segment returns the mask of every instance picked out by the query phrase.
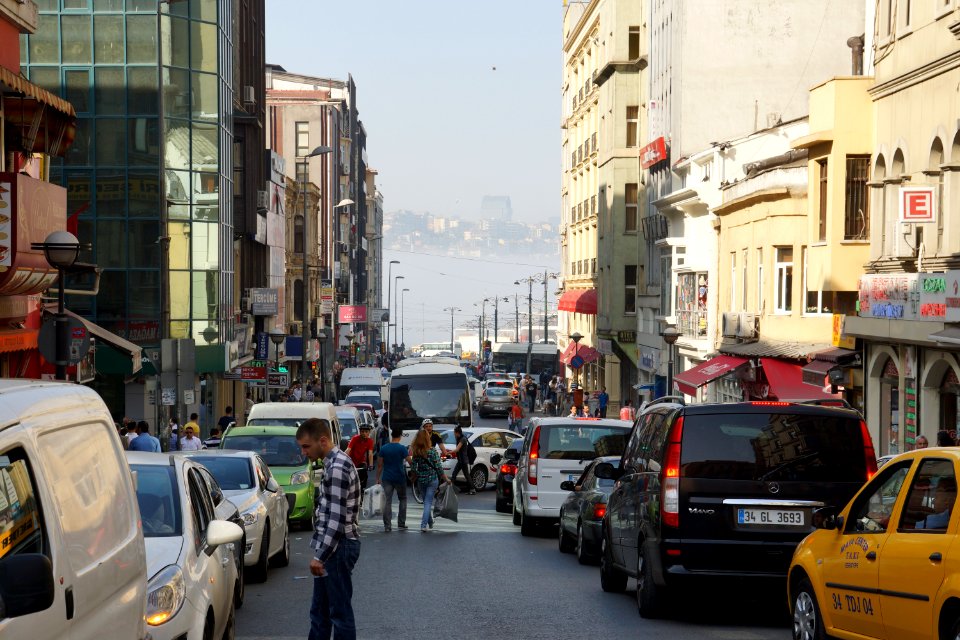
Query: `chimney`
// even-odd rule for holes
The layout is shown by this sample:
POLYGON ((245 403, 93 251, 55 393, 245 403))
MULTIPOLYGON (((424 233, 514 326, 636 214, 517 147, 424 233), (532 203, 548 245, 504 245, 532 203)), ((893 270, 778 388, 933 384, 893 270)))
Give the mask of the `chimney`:
POLYGON ((857 76, 863 75, 864 35, 849 38, 846 42, 847 46, 851 48, 852 52, 852 75, 857 76))

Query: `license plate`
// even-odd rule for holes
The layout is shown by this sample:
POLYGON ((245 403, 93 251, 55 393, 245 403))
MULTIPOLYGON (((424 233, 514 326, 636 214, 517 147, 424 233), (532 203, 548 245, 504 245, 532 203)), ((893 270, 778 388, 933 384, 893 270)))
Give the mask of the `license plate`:
POLYGON ((752 525, 804 526, 804 515, 802 511, 786 510, 748 509, 741 508, 737 510, 737 524, 752 525))
POLYGON ((568 479, 569 481, 573 481, 575 482, 578 478, 579 480, 579 475, 575 474, 568 474, 568 479))

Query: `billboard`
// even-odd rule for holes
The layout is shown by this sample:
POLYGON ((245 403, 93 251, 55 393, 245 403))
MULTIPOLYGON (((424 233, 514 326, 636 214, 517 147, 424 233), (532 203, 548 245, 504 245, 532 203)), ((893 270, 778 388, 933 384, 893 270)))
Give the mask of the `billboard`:
POLYGON ((338 321, 340 324, 351 323, 367 323, 367 309, 366 305, 342 305, 338 307, 338 321))

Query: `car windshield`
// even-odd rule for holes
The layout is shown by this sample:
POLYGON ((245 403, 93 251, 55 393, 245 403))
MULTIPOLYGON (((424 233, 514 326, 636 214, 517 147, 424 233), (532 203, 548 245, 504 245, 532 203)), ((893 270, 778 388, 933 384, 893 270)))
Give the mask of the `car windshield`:
POLYGON ((847 482, 862 482, 866 476, 864 448, 859 420, 845 417, 813 415, 765 414, 687 415, 684 420, 681 453, 682 476, 687 477, 761 481, 776 480, 847 482))
POLYGON ((566 459, 591 460, 600 456, 622 455, 630 428, 625 427, 595 425, 588 423, 575 423, 568 425, 543 425, 539 440, 539 458, 544 459, 566 459))
POLYGON ((211 472, 222 490, 248 490, 254 486, 254 482, 250 460, 242 457, 212 456, 192 456, 193 460, 202 464, 211 472))
POLYGON ((487 396, 492 397, 500 397, 509 396, 510 392, 508 389, 500 387, 492 387, 487 389, 487 396))
POLYGON ((222 442, 221 448, 227 449, 253 451, 259 454, 268 466, 285 466, 292 467, 303 466, 306 462, 294 434, 270 435, 264 434, 227 436, 222 442))
POLYGON ((424 418, 440 419, 447 423, 456 423, 461 418, 469 421, 470 409, 470 399, 465 377, 462 373, 457 375, 417 376, 398 377, 393 379, 391 390, 390 419, 391 423, 403 426, 411 424, 419 425, 424 418))
POLYGON ((135 464, 130 467, 136 475, 136 490, 141 518, 144 537, 168 537, 182 535, 180 506, 174 467, 167 465, 139 465, 135 464))
POLYGON ((287 418, 273 417, 271 418, 258 418, 250 419, 246 422, 246 426, 282 426, 297 427, 307 418, 287 418))
POLYGON ((379 394, 348 394, 345 400, 347 404, 353 403, 366 404, 372 405, 375 410, 381 410, 383 407, 382 400, 379 394))
POLYGON ((341 436, 345 438, 350 438, 358 433, 358 428, 357 421, 351 417, 344 417, 338 416, 338 420, 341 428, 341 436))

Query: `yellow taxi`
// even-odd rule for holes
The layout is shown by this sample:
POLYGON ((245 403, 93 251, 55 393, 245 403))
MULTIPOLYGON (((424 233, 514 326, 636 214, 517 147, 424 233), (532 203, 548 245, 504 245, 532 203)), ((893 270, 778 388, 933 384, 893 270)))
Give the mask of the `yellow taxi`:
POLYGON ((816 530, 803 540, 794 553, 788 579, 788 596, 793 619, 793 638, 800 640, 822 640, 826 638, 871 638, 896 640, 960 638, 960 518, 955 513, 960 448, 930 448, 902 454, 889 461, 842 510, 828 506, 813 513, 816 530))

